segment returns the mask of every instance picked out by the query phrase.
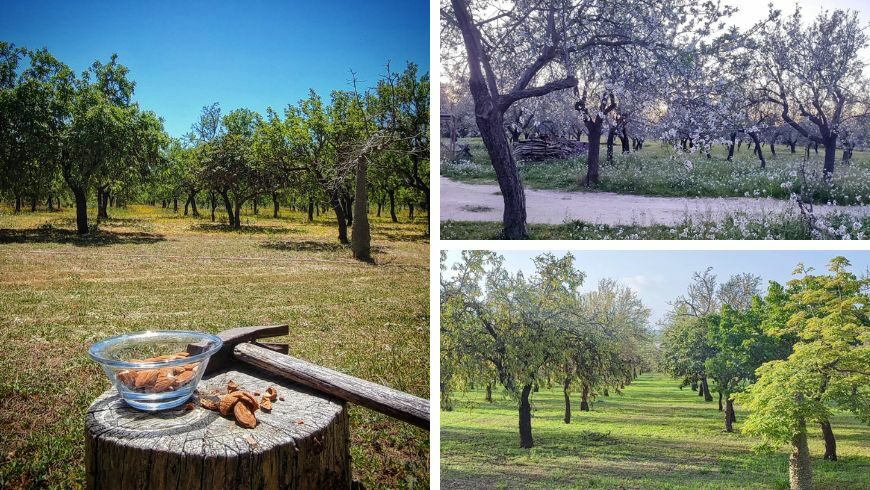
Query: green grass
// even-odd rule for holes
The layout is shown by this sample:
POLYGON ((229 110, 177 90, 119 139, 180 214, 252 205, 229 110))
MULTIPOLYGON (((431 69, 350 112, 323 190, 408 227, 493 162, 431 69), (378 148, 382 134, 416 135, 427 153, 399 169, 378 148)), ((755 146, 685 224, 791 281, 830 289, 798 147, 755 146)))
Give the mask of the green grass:
MULTIPOLYGON (((560 389, 544 390, 533 395, 534 413, 532 423, 535 447, 529 450, 519 449, 516 402, 494 394, 494 404, 486 403, 481 389, 458 395, 455 411, 441 413, 441 488, 487 489, 491 488, 662 489, 788 489, 788 455, 785 448, 777 452, 756 454, 752 448, 759 441, 739 433, 724 433, 722 417, 715 402, 706 403, 689 389, 679 390, 677 382, 662 375, 645 374, 627 387, 622 396, 598 397, 591 412, 579 412, 579 395, 572 395, 573 420, 568 426, 563 421, 564 400, 560 389)), ((832 421, 838 445, 839 462, 822 461, 823 444, 818 427, 809 429, 815 489, 870 489, 870 429, 851 416, 837 414, 832 421)), ((736 429, 747 414, 738 405, 736 429)))
MULTIPOLYGON (((711 160, 699 154, 676 156, 670 147, 664 148, 660 142, 649 141, 641 151, 624 155, 615 153, 613 163, 606 162, 604 147, 601 155, 600 183, 594 190, 633 194, 681 197, 717 197, 768 196, 787 200, 792 192, 798 190, 800 185, 797 169, 803 157, 802 153, 791 154, 785 146, 779 146, 777 157, 770 156, 768 146, 764 148, 767 167, 761 170, 758 160, 744 147, 736 153, 732 163, 725 160, 727 152, 722 146, 713 147, 711 160), (691 160, 691 171, 684 163, 691 160)), ((837 163, 832 186, 815 183, 814 198, 818 202, 836 202, 842 204, 870 204, 870 152, 855 151, 851 165, 845 166, 837 163)), ((575 191, 591 191, 581 183, 586 174, 586 158, 584 154, 576 159, 518 163, 519 172, 525 185, 530 188, 575 191)), ((469 183, 496 183, 495 174, 480 138, 467 138, 459 141, 470 146, 473 161, 457 163, 442 161, 440 175, 469 183)), ((812 152, 808 172, 816 169, 820 174, 822 153, 817 156, 812 152)))
MULTIPOLYGON (((193 329, 214 332, 235 326, 289 323, 291 333, 284 339, 295 356, 424 397, 429 398, 429 250, 425 221, 393 223, 372 217, 375 266, 352 260, 349 248, 338 244, 334 219, 323 216, 311 225, 304 222, 304 214, 285 211, 280 219, 244 215, 240 233, 202 219, 185 218, 151 206, 133 206, 128 210, 109 209, 114 218, 101 224, 96 235, 83 239, 75 236, 72 211, 10 214, 8 207, 0 209, 0 422, 0 488, 75 488, 84 485, 84 413, 92 400, 110 386, 107 378, 85 353, 90 344, 109 335, 147 329, 193 329)), ((351 449, 355 476, 369 488, 429 486, 429 438, 426 432, 365 409, 351 407, 351 449)))

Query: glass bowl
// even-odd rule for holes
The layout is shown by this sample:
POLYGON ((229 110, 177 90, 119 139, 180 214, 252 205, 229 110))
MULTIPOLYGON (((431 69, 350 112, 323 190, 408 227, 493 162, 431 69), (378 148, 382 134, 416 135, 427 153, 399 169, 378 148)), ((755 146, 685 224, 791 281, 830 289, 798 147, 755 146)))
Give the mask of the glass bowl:
POLYGON ((146 331, 110 337, 91 346, 89 350, 90 357, 99 363, 125 402, 135 408, 148 411, 164 410, 179 406, 190 399, 206 368, 209 358, 220 349, 223 343, 219 337, 210 334, 191 331, 166 331, 146 331), (187 353, 188 344, 201 344, 206 347, 204 351, 195 355, 187 353))

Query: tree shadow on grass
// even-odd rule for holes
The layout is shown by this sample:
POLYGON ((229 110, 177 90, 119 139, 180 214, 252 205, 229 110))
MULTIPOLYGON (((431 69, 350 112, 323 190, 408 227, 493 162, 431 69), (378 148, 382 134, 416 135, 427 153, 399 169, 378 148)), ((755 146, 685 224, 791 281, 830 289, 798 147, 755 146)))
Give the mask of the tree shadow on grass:
POLYGON ((297 228, 292 228, 277 226, 251 225, 244 225, 237 229, 232 227, 227 224, 211 223, 198 223, 191 226, 191 231, 196 231, 212 233, 227 233, 229 232, 247 234, 299 234, 304 232, 297 228))
MULTIPOLYGON (((280 251, 309 252, 337 252, 350 251, 350 244, 345 244, 310 240, 288 241, 273 241, 261 243, 261 247, 280 251)), ((383 248, 378 246, 371 246, 372 253, 383 253, 383 248)))
POLYGON ((399 242, 412 242, 429 243, 430 237, 423 231, 418 232, 409 230, 399 232, 381 231, 374 229, 372 231, 373 238, 381 238, 388 241, 399 242))
POLYGON ((151 244, 167 240, 160 234, 140 232, 120 232, 100 230, 92 232, 86 235, 80 235, 72 230, 55 228, 50 226, 44 226, 34 229, 0 229, 0 244, 25 243, 48 243, 71 244, 77 246, 102 246, 124 244, 151 244))
MULTIPOLYGON (((600 488, 590 483, 597 480, 605 488, 618 484, 622 488, 692 488, 703 482, 706 488, 787 488, 787 453, 783 450, 775 453, 755 454, 747 447, 727 444, 714 440, 683 440, 679 438, 601 434, 594 431, 574 431, 551 427, 535 429, 535 448, 530 451, 518 448, 519 439, 516 429, 480 427, 467 428, 450 426, 441 429, 442 451, 442 482, 452 488, 524 487, 543 484, 553 487, 583 486, 600 488)), ((863 456, 851 456, 833 464, 823 461, 818 453, 812 459, 818 488, 866 488, 860 469, 870 464, 870 458, 863 456)))

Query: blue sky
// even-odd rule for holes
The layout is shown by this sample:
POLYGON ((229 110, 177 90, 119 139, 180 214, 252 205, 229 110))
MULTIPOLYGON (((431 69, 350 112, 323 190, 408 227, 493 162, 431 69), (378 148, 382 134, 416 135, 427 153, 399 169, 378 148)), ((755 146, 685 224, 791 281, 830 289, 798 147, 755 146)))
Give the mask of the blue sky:
MULTIPOLYGON (((576 266, 587 274, 583 289, 594 289, 602 278, 613 278, 639 292, 644 304, 652 310, 652 320, 653 324, 670 309, 669 302, 685 292, 693 273, 712 266, 720 282, 734 274, 749 272, 762 277, 763 290, 771 279, 783 283, 792 278, 791 272, 798 263, 813 267, 820 272, 827 271, 826 265, 830 258, 840 255, 845 256, 852 264, 851 270, 861 277, 870 266, 870 252, 853 251, 631 251, 573 251, 576 266)), ((535 270, 531 259, 542 252, 524 252, 504 251, 499 253, 505 257, 506 267, 512 271, 522 270, 526 274, 535 270)), ((452 263, 460 258, 461 251, 448 251, 448 263, 452 263)), ((564 255, 565 251, 552 250, 558 256, 564 255)))
POLYGON ((203 106, 219 101, 224 113, 241 106, 262 112, 270 105, 278 109, 307 96, 310 87, 325 96, 333 89, 347 89, 352 68, 367 87, 374 85, 389 60, 395 69, 403 69, 407 60, 416 62, 424 73, 429 70, 429 0, 301 1, 188 2, 152 1, 145 2, 4 0, 0 20, 0 39, 33 48, 47 47, 54 55, 80 73, 95 60, 107 60, 113 52, 119 53, 119 61, 129 67, 137 85, 135 97, 143 108, 153 110, 165 119, 165 128, 175 137, 187 132, 203 106))

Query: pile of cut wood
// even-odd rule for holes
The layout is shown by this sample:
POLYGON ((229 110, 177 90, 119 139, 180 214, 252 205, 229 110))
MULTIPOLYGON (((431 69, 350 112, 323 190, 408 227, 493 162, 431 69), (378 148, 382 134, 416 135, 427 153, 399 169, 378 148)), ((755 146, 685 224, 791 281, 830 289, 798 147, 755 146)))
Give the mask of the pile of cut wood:
POLYGON ((514 143, 513 152, 515 159, 519 161, 538 161, 570 158, 582 154, 586 151, 587 143, 578 141, 562 139, 552 140, 531 139, 514 143))

